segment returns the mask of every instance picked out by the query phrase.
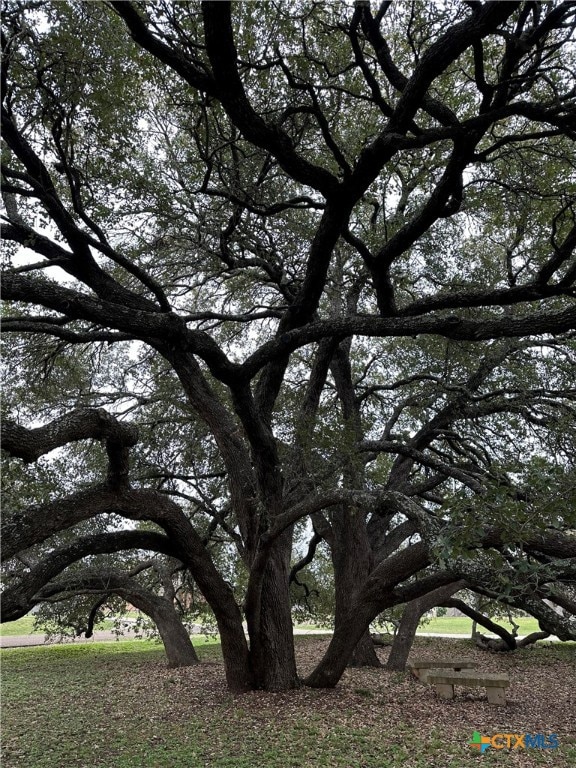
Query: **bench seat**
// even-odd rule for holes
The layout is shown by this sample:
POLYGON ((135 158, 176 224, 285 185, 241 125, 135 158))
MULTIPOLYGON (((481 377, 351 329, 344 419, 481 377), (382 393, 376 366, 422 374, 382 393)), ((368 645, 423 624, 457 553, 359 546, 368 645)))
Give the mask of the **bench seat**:
POLYGON ((500 673, 449 672, 439 669, 427 671, 427 682, 433 685, 438 695, 444 699, 454 699, 454 685, 460 685, 468 687, 485 687, 489 703, 497 705, 506 705, 505 689, 511 684, 508 675, 500 673))
POLYGON ((408 666, 412 673, 423 682, 427 682, 426 678, 429 670, 434 669, 439 670, 444 669, 458 671, 465 669, 476 669, 476 663, 470 659, 462 658, 463 659, 443 660, 431 660, 415 659, 410 662, 408 666))

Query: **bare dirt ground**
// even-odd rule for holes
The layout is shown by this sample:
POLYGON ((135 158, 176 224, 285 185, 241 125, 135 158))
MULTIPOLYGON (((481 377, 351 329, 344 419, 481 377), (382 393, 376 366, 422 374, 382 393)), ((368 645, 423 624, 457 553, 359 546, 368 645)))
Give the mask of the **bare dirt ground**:
MULTIPOLYGON (((510 678, 506 707, 489 705, 484 689, 458 687, 453 701, 440 701, 431 687, 419 682, 410 675, 373 668, 348 669, 336 690, 302 689, 276 694, 254 692, 238 697, 244 711, 253 711, 256 717, 290 718, 294 714, 305 715, 306 711, 325 714, 330 722, 338 712, 345 727, 364 727, 384 728, 389 735, 410 726, 423 733, 436 733, 449 740, 460 739, 463 732, 470 735, 477 730, 491 735, 495 733, 555 733, 564 741, 576 742, 576 645, 572 661, 564 652, 556 652, 555 644, 545 649, 528 649, 515 654, 491 654, 468 645, 463 648, 462 641, 444 638, 417 638, 411 655, 432 660, 466 656, 474 660, 479 670, 486 672, 506 672, 510 678)), ((170 671, 161 665, 146 668, 147 683, 152 691, 162 684, 163 677, 172 680, 178 700, 178 689, 196 692, 195 697, 189 698, 184 716, 200 715, 210 696, 212 707, 230 700, 230 693, 226 690, 221 663, 203 663, 199 666, 170 671), (150 676, 159 676, 155 682, 150 676)), ((297 645, 298 668, 302 676, 312 669, 320 658, 328 642, 325 638, 305 637, 297 645)), ((377 654, 385 664, 389 648, 380 648, 377 654)))
MULTIPOLYGON (((484 652, 458 640, 443 638, 417 638, 411 657, 443 659, 470 657, 483 672, 507 672, 510 678, 506 707, 488 704, 485 689, 457 687, 455 700, 441 701, 431 687, 418 681, 410 675, 376 668, 349 669, 335 690, 300 689, 276 694, 255 692, 233 697, 226 689, 221 662, 210 662, 180 670, 169 670, 159 664, 147 666, 145 688, 151 691, 170 688, 174 702, 180 702, 179 717, 209 722, 210 712, 216 708, 232 727, 239 711, 259 729, 263 723, 274 723, 274 728, 281 730, 288 722, 313 718, 320 738, 329 738, 336 732, 351 733, 365 729, 375 730, 391 749, 412 743, 415 751, 426 748, 426 768, 472 765, 475 758, 487 765, 496 760, 510 766, 553 766, 557 768, 572 768, 576 763, 576 646, 560 648, 556 643, 522 650, 513 654, 495 654, 484 652), (562 750, 523 749, 495 751, 486 758, 467 745, 475 731, 488 736, 499 734, 557 734, 562 750), (453 762, 455 750, 465 762, 453 762)), ((327 645, 328 639, 311 636, 297 639, 298 672, 303 676, 315 666, 327 645)), ((424 756, 415 754, 402 761, 403 768, 420 768, 424 756)), ((378 649, 379 659, 385 664, 389 649, 378 649)), ((122 686, 139 685, 132 675, 122 686)))
MULTIPOLYGON (((557 733, 562 740, 576 743, 576 646, 572 646, 574 657, 557 651, 554 644, 545 649, 528 649, 516 654, 487 653, 468 645, 463 648, 462 641, 444 638, 417 638, 411 656, 426 659, 460 658, 464 655, 477 663, 477 669, 486 672, 506 672, 510 678, 506 707, 488 705, 485 689, 457 687, 455 700, 441 701, 431 687, 419 682, 409 674, 401 674, 381 669, 368 668, 347 670, 338 688, 319 699, 318 692, 304 689, 292 694, 281 694, 289 700, 293 697, 301 702, 309 698, 315 701, 315 707, 339 708, 348 712, 351 720, 358 719, 358 725, 368 726, 367 718, 373 718, 374 726, 384 723, 388 733, 402 725, 411 724, 425 732, 439 731, 446 736, 462 731, 489 730, 491 734, 499 732, 522 733, 557 733), (366 699, 373 701, 374 707, 366 707, 366 699)), ((315 665, 326 645, 326 640, 308 638, 306 642, 298 647, 299 669, 304 674, 315 665)), ((258 707, 265 705, 267 694, 250 693, 258 707)), ((388 654, 388 648, 378 649, 379 659, 385 664, 388 654)))

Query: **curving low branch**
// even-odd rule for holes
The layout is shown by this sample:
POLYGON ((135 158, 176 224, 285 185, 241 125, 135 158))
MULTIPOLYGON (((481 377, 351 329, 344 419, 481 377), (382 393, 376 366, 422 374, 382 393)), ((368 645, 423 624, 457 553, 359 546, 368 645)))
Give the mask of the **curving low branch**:
MULTIPOLYGON (((493 560, 478 552, 474 559, 456 559, 449 565, 454 575, 467 581, 475 591, 486 596, 525 611, 537 619, 541 630, 555 635, 562 640, 576 640, 576 615, 562 616, 546 603, 534 589, 527 585, 522 576, 516 573, 510 564, 500 563, 499 573, 495 573, 493 560), (503 575, 508 579, 512 588, 507 592, 503 591, 500 579, 503 575)), ((549 581, 566 578, 573 580, 576 574, 576 563, 569 558, 556 564, 549 564, 549 581)))
POLYGON ((155 624, 162 639, 168 659, 169 666, 176 667, 197 664, 199 661, 189 636, 171 601, 157 595, 137 582, 136 580, 121 572, 111 570, 109 571, 90 571, 48 584, 39 591, 34 599, 34 603, 42 602, 56 596, 63 597, 66 593, 75 594, 81 593, 103 595, 115 594, 125 599, 151 618, 155 624))
POLYGON ((47 584, 73 563, 87 556, 116 552, 129 549, 154 551, 177 557, 178 551, 173 542, 165 535, 148 531, 119 531, 112 533, 105 533, 82 537, 71 544, 54 549, 44 558, 13 580, 9 581, 3 592, 0 607, 0 622, 13 621, 25 615, 35 606, 34 596, 47 584))
POLYGON ((455 608, 489 631, 497 635, 501 638, 501 646, 507 650, 515 650, 517 646, 517 641, 516 636, 506 630, 505 628, 493 621, 482 613, 474 609, 462 600, 455 598, 445 600, 441 603, 442 607, 451 608, 455 608))

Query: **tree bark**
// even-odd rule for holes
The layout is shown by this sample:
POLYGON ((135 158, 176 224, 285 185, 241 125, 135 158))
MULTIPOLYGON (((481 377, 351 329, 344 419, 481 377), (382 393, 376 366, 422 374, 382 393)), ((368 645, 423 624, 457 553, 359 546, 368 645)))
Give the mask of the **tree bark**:
POLYGON ((70 565, 89 555, 96 555, 102 553, 110 553, 132 548, 144 550, 151 550, 178 557, 179 551, 173 542, 165 535, 150 531, 131 530, 91 535, 78 539, 71 544, 54 549, 44 558, 30 568, 18 579, 7 580, 0 604, 0 622, 13 621, 27 614, 35 606, 34 596, 47 584, 54 579, 70 565))
MULTIPOLYGON (((366 580, 373 566, 373 555, 368 536, 365 510, 360 506, 344 506, 333 515, 332 529, 333 533, 331 548, 335 583, 335 630, 366 580)), ((359 406, 355 396, 350 356, 351 340, 347 339, 337 346, 330 367, 340 401, 346 429, 354 438, 355 443, 361 442, 363 435, 362 423, 359 406)), ((347 665, 353 667, 381 667, 367 626, 354 649, 347 665)), ((344 481, 349 488, 363 487, 365 482, 365 465, 356 455, 351 455, 344 469, 344 481)), ((357 308, 357 296, 350 295, 347 302, 349 311, 357 308)))
POLYGON ((169 667, 175 667, 190 666, 199 663, 199 659, 186 629, 180 620, 172 605, 165 601, 165 606, 158 603, 149 615, 156 625, 164 645, 169 667))
POLYGON ((400 622, 386 665, 389 670, 404 671, 420 620, 423 615, 456 592, 464 587, 464 582, 461 581, 442 587, 406 604, 400 622))
POLYGON ((410 546, 388 558, 374 569, 337 627, 325 655, 317 667, 305 680, 305 684, 314 687, 334 687, 338 682, 355 647, 375 617, 388 607, 419 597, 435 588, 454 582, 449 573, 440 573, 402 587, 396 586, 414 573, 423 568, 428 561, 427 547, 421 542, 410 546))
POLYGON ((353 651, 352 656, 348 664, 349 667, 380 667, 381 663, 376 653, 374 645, 368 628, 363 634, 353 651))
POLYGON ((419 599, 407 604, 404 609, 397 632, 394 638, 391 650, 386 665, 387 669, 398 671, 405 671, 405 666, 414 641, 417 628, 424 610, 419 599))
POLYGON ((156 626, 163 642, 169 667, 187 666, 200 663, 189 636, 171 601, 155 594, 138 583, 125 574, 116 572, 88 573, 46 585, 35 598, 35 602, 40 602, 58 594, 69 592, 89 592, 117 594, 126 599, 150 618, 156 626))
POLYGON ((290 690, 299 686, 295 657, 289 588, 290 560, 292 537, 291 531, 287 531, 272 545, 266 558, 261 562, 255 562, 248 590, 246 605, 246 614, 250 644, 250 658, 254 688, 270 691, 290 690))
MULTIPOLYGON (((372 554, 368 541, 364 514, 357 508, 344 508, 335 513, 332 528, 334 532, 332 551, 332 559, 334 570, 335 594, 335 630, 337 630, 347 615, 359 591, 369 575, 372 559, 372 554)), ((349 667, 362 667, 366 666, 377 667, 381 666, 369 633, 368 625, 355 646, 348 662, 349 667)))
MULTIPOLYGON (((497 635, 501 638, 501 645, 509 650, 515 650, 517 646, 516 637, 509 632, 504 628, 494 622, 488 617, 472 608, 463 601, 452 598, 441 603, 445 607, 456 608, 466 615, 473 619, 473 621, 497 635)), ((479 647, 485 647, 479 639, 483 636, 476 633, 475 638, 476 642, 479 647)))

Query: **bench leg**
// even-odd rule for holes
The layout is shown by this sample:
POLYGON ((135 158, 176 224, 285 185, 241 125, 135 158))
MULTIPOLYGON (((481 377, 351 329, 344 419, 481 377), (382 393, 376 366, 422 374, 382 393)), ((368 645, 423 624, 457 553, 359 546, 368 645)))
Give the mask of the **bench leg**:
POLYGON ((449 684, 436 684, 435 689, 440 698, 448 700, 454 698, 454 686, 449 684))
POLYGON ((486 687, 488 702, 491 704, 504 706, 506 703, 505 689, 498 687, 486 687))

